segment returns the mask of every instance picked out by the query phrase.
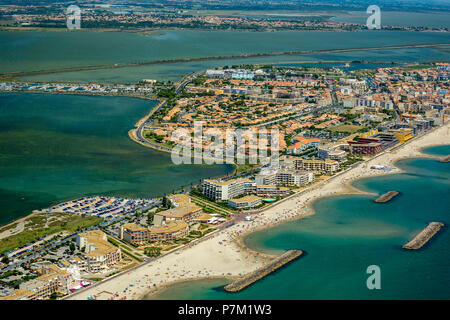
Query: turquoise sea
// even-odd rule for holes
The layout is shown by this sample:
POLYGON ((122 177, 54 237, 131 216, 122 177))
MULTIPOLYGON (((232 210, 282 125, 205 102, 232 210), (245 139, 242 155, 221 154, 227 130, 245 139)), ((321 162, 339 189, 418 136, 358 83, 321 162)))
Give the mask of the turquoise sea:
MULTIPOLYGON (((324 198, 314 202, 313 207, 316 214, 301 220, 285 223, 270 229, 254 233, 245 238, 245 244, 254 249, 271 252, 295 248, 305 250, 305 256, 240 292, 234 294, 226 293, 222 288, 228 281, 219 279, 194 281, 174 285, 158 295, 156 299, 450 299, 450 235, 448 231, 450 199, 450 163, 441 163, 434 159, 419 158, 402 160, 397 163, 406 173, 357 180, 353 185, 376 195, 349 195, 324 198), (407 251, 400 248, 431 221, 439 221, 447 225, 419 251, 407 251), (381 290, 369 290, 366 286, 367 277, 366 270, 369 265, 378 265, 381 270, 381 290), (375 198, 389 190, 398 190, 402 194, 386 204, 373 203, 375 198)), ((438 155, 450 154, 450 146, 428 148, 426 152, 438 155)))
POLYGON ((162 195, 206 177, 224 175, 233 169, 229 166, 210 166, 188 165, 178 166, 171 163, 170 154, 155 151, 133 142, 128 136, 127 131, 132 129, 137 120, 146 114, 157 102, 134 98, 15 93, 0 94, 0 224, 6 223, 56 202, 88 195, 113 195, 148 198, 162 195))

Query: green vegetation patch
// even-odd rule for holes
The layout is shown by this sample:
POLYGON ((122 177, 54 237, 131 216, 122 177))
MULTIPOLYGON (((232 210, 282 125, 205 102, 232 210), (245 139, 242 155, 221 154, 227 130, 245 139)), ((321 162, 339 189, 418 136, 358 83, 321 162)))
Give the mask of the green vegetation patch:
POLYGON ((0 240, 0 253, 23 246, 25 244, 34 242, 43 237, 49 235, 64 231, 71 233, 81 230, 100 223, 104 220, 97 217, 83 217, 76 215, 65 213, 53 213, 51 214, 31 217, 25 220, 27 228, 20 233, 0 240), (45 225, 49 218, 57 218, 58 220, 45 225), (31 224, 27 223, 31 220, 31 224), (31 225, 31 231, 29 228, 31 225))
POLYGON ((349 133, 351 134, 357 132, 363 132, 360 130, 366 130, 366 128, 365 126, 361 126, 349 124, 342 124, 340 125, 339 125, 329 129, 330 131, 335 132, 349 133))
POLYGON ((150 257, 157 257, 161 254, 162 248, 160 247, 146 247, 144 251, 145 254, 150 257))
POLYGON ((135 260, 139 262, 142 262, 143 260, 130 253, 130 252, 122 248, 121 247, 121 251, 125 253, 125 254, 129 256, 135 260))

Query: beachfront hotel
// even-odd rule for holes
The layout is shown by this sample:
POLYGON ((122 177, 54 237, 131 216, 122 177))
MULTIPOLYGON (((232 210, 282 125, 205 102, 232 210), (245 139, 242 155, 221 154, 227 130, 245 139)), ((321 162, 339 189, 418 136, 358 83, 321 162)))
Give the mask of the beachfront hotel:
POLYGON ((292 168, 286 168, 275 170, 262 170, 259 174, 255 176, 256 185, 273 185, 296 186, 302 186, 306 185, 314 180, 314 174, 309 172, 296 170, 292 168))
MULTIPOLYGON (((291 168, 285 168, 281 169, 264 169, 256 176, 254 181, 247 179, 235 179, 226 181, 214 180, 205 180, 203 184, 203 194, 214 201, 227 201, 232 206, 240 206, 235 201, 240 196, 244 194, 260 196, 279 197, 285 196, 290 194, 290 189, 283 186, 303 186, 314 181, 314 173, 310 172, 302 171, 291 168)), ((247 205, 240 205, 244 207, 247 205)))
POLYGON ((202 185, 202 193, 207 197, 216 201, 226 201, 238 197, 246 192, 246 182, 248 185, 249 179, 234 179, 226 181, 205 179, 202 185))
POLYGON ((297 186, 304 186, 314 181, 314 175, 312 172, 300 171, 293 171, 284 169, 282 170, 278 170, 276 174, 276 185, 297 186))
POLYGON ((318 138, 307 138, 299 136, 298 136, 294 138, 293 138, 292 142, 293 144, 287 148, 286 152, 289 154, 296 155, 300 154, 310 147, 319 147, 320 145, 320 139, 318 138))
POLYGON ((289 195, 290 193, 290 189, 286 187, 282 187, 274 185, 257 185, 256 188, 256 192, 255 192, 257 196, 276 197, 280 197, 289 195))
POLYGON ((399 141, 400 143, 404 143, 409 140, 413 138, 413 136, 412 129, 408 128, 401 128, 397 129, 392 129, 388 132, 394 134, 399 141))
POLYGON ((328 159, 338 161, 345 161, 347 156, 347 152, 349 148, 348 144, 342 143, 338 143, 336 144, 331 144, 322 146, 318 148, 318 152, 317 156, 322 160, 328 159))
POLYGON ((4 297, 0 297, 0 301, 3 300, 45 300, 50 298, 53 293, 58 293, 65 294, 69 293, 69 289, 74 280, 71 273, 61 269, 51 263, 50 265, 43 266, 37 270, 41 275, 38 278, 27 281, 19 285, 19 289, 14 291, 13 295, 4 297))
POLYGON ((350 146, 350 153, 353 155, 375 155, 381 152, 382 152, 383 148, 382 143, 380 143, 377 139, 363 138, 358 138, 358 140, 356 141, 347 141, 350 146))
POLYGON ((151 241, 172 241, 187 236, 189 231, 189 225, 197 222, 197 219, 201 216, 203 212, 201 207, 191 202, 191 200, 189 196, 185 194, 175 194, 167 197, 173 207, 173 208, 155 213, 153 219, 153 226, 148 228, 134 223, 126 224, 121 227, 121 239, 122 239, 133 244, 139 244, 151 241))
POLYGON ((121 249, 108 242, 106 234, 99 230, 93 230, 80 234, 76 237, 77 245, 85 254, 87 265, 89 272, 95 273, 104 271, 121 260, 121 249))
POLYGON ((338 170, 339 168, 339 164, 337 161, 328 159, 322 160, 312 160, 296 159, 298 160, 294 160, 295 168, 298 170, 310 171, 315 172, 334 172, 338 170))
POLYGON ((248 195, 241 198, 235 199, 230 199, 228 200, 228 204, 232 207, 236 209, 243 209, 252 208, 256 207, 262 203, 262 199, 260 197, 253 195, 248 195))
POLYGON ((169 209, 164 211, 158 212, 154 214, 154 219, 153 221, 154 225, 162 225, 169 222, 174 221, 183 221, 188 224, 195 222, 195 218, 199 217, 202 213, 202 208, 194 204, 191 204, 186 206, 169 209))
POLYGON ((144 227, 133 223, 130 224, 126 224, 121 227, 121 239, 133 244, 137 244, 138 245, 150 241, 172 241, 187 236, 189 231, 188 225, 183 221, 172 221, 164 225, 158 226, 153 226, 149 228, 144 227))
POLYGON ((176 194, 168 197, 169 201, 175 207, 164 211, 158 212, 154 214, 153 225, 161 226, 169 222, 176 221, 182 221, 189 225, 195 222, 195 219, 199 217, 202 213, 202 208, 199 206, 191 202, 191 200, 189 196, 185 194, 176 194))

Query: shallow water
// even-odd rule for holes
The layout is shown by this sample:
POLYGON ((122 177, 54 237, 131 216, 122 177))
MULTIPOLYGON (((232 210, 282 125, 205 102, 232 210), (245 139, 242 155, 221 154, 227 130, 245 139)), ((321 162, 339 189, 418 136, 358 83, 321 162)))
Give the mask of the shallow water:
POLYGON ((182 186, 188 186, 192 182, 197 182, 202 178, 227 174, 232 168, 228 166, 173 165, 169 154, 156 151, 142 146, 132 141, 127 133, 141 117, 154 107, 156 102, 134 98, 16 93, 0 94, 0 224, 5 223, 55 202, 88 195, 114 195, 134 197, 151 197, 160 196, 182 186))

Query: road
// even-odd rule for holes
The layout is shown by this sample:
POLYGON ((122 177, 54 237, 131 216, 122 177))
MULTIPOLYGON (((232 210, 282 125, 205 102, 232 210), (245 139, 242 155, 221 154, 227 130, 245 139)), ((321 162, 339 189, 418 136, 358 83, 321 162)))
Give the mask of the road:
MULTIPOLYGON (((165 106, 168 102, 167 98, 166 100, 161 101, 161 102, 149 115, 146 120, 141 123, 136 130, 136 135, 138 140, 143 144, 153 148, 159 149, 165 151, 171 151, 171 149, 154 143, 150 142, 143 137, 143 130, 145 126, 149 123, 149 120, 152 114, 158 111, 165 106)), ((187 76, 185 80, 180 83, 175 90, 176 94, 178 95, 183 90, 185 86, 189 83, 199 74, 204 71, 197 71, 187 76)))

